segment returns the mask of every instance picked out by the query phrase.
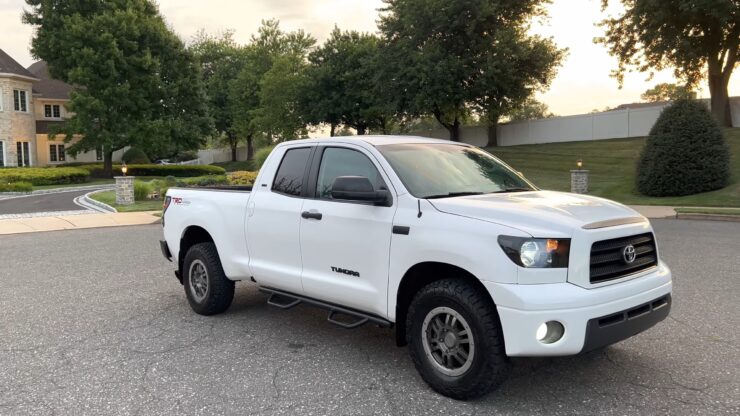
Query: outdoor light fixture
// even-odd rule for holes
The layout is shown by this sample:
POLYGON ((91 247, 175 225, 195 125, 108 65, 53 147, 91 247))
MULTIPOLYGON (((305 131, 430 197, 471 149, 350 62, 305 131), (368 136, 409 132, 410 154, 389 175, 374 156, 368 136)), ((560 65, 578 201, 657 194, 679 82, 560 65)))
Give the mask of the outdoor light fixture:
POLYGON ((577 161, 577 165, 578 169, 581 169, 583 165, 583 161, 580 159, 578 160, 577 161))
POLYGON ((121 169, 123 176, 126 176, 128 169, 128 168, 124 161, 121 167, 121 169))

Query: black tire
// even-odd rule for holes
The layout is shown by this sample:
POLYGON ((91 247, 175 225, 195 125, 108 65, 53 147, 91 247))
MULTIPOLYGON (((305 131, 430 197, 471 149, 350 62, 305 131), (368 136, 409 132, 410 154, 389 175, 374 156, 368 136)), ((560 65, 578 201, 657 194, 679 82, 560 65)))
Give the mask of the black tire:
POLYGON ((422 378, 433 389, 443 395, 460 400, 467 400, 481 397, 501 385, 509 374, 509 360, 505 353, 504 341, 499 319, 495 306, 488 295, 472 284, 462 279, 444 279, 432 283, 422 288, 415 296, 410 305, 407 316, 407 340, 411 357, 422 378), (465 320, 471 331, 475 349, 467 369, 462 366, 457 371, 465 371, 461 374, 452 376, 439 369, 445 365, 426 353, 424 344, 428 342, 427 335, 423 330, 425 320, 441 308, 448 308, 457 313, 465 320))
POLYGON ((227 310, 233 301, 235 286, 234 281, 228 279, 224 273, 215 245, 209 242, 194 245, 188 250, 183 263, 183 281, 187 298, 191 307, 196 313, 207 316, 221 313, 227 310), (192 284, 192 280, 197 272, 194 267, 200 267, 201 265, 205 267, 207 284, 204 295, 199 296, 192 284))

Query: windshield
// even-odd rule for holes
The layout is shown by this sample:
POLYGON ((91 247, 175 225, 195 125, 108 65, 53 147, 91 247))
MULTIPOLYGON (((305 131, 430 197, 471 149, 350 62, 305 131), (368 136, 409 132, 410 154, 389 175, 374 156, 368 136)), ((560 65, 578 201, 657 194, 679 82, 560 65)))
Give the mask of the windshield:
POLYGON ((436 198, 493 193, 531 191, 537 189, 500 161, 488 153, 476 148, 452 144, 395 144, 378 146, 379 150, 388 161, 411 194, 418 198, 436 198))

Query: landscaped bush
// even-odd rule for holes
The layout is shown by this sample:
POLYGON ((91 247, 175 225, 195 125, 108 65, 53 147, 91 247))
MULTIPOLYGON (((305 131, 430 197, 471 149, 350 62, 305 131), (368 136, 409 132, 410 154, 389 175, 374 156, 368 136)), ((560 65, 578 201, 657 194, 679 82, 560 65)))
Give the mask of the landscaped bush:
POLYGON ((234 185, 246 185, 250 186, 253 185, 259 172, 240 171, 236 171, 229 174, 228 179, 229 184, 234 185))
POLYGON ((181 151, 177 153, 174 157, 170 158, 170 162, 183 162, 195 160, 199 158, 198 155, 198 151, 189 150, 187 151, 181 151))
POLYGON ((89 179, 90 173, 86 170, 81 168, 65 167, 56 167, 54 168, 14 168, 0 169, 0 183, 27 182, 35 186, 64 184, 85 182, 89 179))
POLYGON ((13 183, 0 183, 0 192, 32 192, 33 188, 32 184, 28 182, 15 182, 13 183))
POLYGON ((151 163, 151 161, 144 151, 134 147, 130 147, 122 156, 122 161, 128 164, 147 164, 151 163))
POLYGON ((718 124, 704 104, 696 101, 681 100, 664 109, 651 131, 638 162, 636 183, 638 191, 648 196, 676 196, 689 195, 723 188, 729 184, 730 176, 730 162, 729 149, 718 124))
MULTIPOLYGON (((128 176, 160 176, 189 177, 211 175, 224 175, 225 171, 223 168, 210 165, 159 165, 149 164, 143 165, 133 164, 128 166, 128 176)), ((79 165, 79 169, 84 169, 90 172, 90 176, 97 177, 104 177, 103 168, 102 164, 79 165)), ((113 168, 114 175, 121 175, 121 165, 114 165, 113 168)))
POLYGON ((274 148, 276 146, 269 146, 258 149, 253 159, 257 169, 261 169, 263 165, 267 158, 274 148))
POLYGON ((211 175, 207 176, 185 179, 182 181, 185 186, 192 186, 203 187, 221 185, 228 184, 228 178, 224 175, 211 175))
POLYGON ((149 198, 149 195, 152 193, 153 187, 148 183, 140 181, 134 181, 134 197, 135 201, 143 201, 149 198))

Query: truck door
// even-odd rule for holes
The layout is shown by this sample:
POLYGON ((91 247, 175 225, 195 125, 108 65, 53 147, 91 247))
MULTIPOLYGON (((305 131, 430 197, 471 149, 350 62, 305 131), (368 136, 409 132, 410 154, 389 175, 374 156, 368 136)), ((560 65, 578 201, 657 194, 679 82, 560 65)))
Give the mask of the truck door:
POLYGON ((309 162, 314 148, 310 146, 288 148, 278 159, 271 157, 268 166, 262 167, 268 171, 277 171, 273 178, 265 177, 255 184, 252 197, 248 206, 246 235, 250 257, 250 269, 254 277, 260 285, 291 291, 298 294, 302 293, 301 276, 302 265, 299 232, 302 208, 304 201, 303 197, 309 162))
POLYGON ((342 176, 355 176, 368 177, 376 190, 384 189, 391 190, 387 186, 390 182, 377 167, 374 157, 358 146, 346 145, 319 147, 316 151, 308 189, 310 197, 305 200, 300 228, 301 249, 303 261, 302 281, 305 295, 315 298, 383 316, 387 315, 387 295, 389 256, 393 219, 396 208, 395 198, 392 207, 376 206, 367 203, 332 200, 331 188, 336 178, 342 176))

